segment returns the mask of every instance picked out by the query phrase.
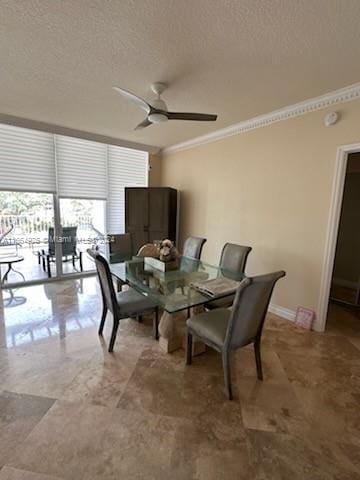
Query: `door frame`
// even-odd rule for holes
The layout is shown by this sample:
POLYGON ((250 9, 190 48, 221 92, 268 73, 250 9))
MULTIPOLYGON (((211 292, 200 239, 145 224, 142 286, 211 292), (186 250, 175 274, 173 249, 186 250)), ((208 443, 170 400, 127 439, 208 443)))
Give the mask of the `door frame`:
POLYGON ((352 153, 360 152, 360 143, 338 146, 333 178, 332 187, 331 199, 325 243, 322 270, 319 298, 317 312, 318 319, 315 326, 316 330, 321 332, 325 331, 326 326, 328 306, 334 263, 337 240, 344 189, 347 165, 348 155, 352 153))

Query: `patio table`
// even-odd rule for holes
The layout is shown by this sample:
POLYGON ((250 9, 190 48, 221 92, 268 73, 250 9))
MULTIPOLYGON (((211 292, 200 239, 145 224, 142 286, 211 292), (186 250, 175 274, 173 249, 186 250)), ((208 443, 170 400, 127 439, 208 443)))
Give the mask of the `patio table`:
POLYGON ((0 267, 1 269, 1 265, 8 265, 8 268, 1 280, 0 284, 2 286, 7 282, 9 273, 12 271, 17 274, 21 276, 25 282, 25 278, 23 274, 13 268, 13 264, 16 263, 22 262, 24 260, 24 256, 12 255, 10 256, 0 257, 0 267))

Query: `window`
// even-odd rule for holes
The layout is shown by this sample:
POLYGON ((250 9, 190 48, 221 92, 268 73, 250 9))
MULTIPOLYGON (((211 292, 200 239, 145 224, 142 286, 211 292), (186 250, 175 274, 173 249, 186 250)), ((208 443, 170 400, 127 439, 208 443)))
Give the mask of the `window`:
MULTIPOLYGON (((79 236, 83 230, 91 238, 89 232, 95 231, 100 234, 125 232, 125 220, 124 190, 126 186, 148 186, 148 156, 147 152, 39 131, 1 124, 0 125, 0 191, 45 193, 52 194, 55 207, 61 214, 61 221, 55 214, 55 231, 60 232, 61 225, 65 227, 76 225, 79 236)), ((57 275, 65 271, 60 258, 57 262, 57 275)), ((51 266, 55 270, 55 263, 51 266)))

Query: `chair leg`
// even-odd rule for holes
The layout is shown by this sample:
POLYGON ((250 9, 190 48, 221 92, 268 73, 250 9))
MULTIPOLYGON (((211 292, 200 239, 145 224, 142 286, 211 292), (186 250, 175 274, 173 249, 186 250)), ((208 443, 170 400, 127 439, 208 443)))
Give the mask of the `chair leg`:
POLYGON ((187 334, 187 344, 186 359, 186 363, 187 365, 191 365, 192 363, 192 348, 193 338, 191 333, 189 331, 187 334))
POLYGON ((46 255, 46 262, 47 270, 48 278, 51 278, 51 272, 50 259, 50 255, 46 255))
POLYGON ((116 338, 117 332, 119 325, 119 321, 115 319, 114 320, 113 328, 112 330, 110 342, 108 350, 110 353, 113 352, 114 345, 116 338))
POLYGON ((154 318, 153 323, 153 334, 155 339, 158 340, 159 338, 158 326, 159 320, 159 311, 158 306, 155 310, 154 318))
POLYGON ((230 351, 226 351, 222 353, 223 366, 224 374, 225 387, 227 396, 229 400, 233 400, 231 381, 230 359, 230 351))
POLYGON ((104 326, 107 313, 107 309, 108 310, 106 306, 104 306, 103 309, 101 320, 98 332, 99 335, 102 335, 104 326))
POLYGON ((42 248, 41 252, 42 266, 44 272, 46 272, 45 257, 45 252, 42 248))
POLYGON ((140 323, 143 323, 143 316, 142 315, 138 315, 137 317, 137 321, 140 323))
POLYGON ((72 258, 72 263, 74 270, 75 268, 75 256, 73 253, 72 258))
POLYGON ((257 377, 259 380, 263 380, 262 365, 260 347, 260 339, 259 341, 255 341, 254 346, 255 356, 257 372, 257 377))
POLYGON ((83 252, 81 250, 79 253, 79 259, 80 271, 83 272, 83 267, 82 256, 83 252))
POLYGON ((122 282, 118 279, 117 278, 116 284, 117 288, 117 292, 121 292, 122 290, 122 282))

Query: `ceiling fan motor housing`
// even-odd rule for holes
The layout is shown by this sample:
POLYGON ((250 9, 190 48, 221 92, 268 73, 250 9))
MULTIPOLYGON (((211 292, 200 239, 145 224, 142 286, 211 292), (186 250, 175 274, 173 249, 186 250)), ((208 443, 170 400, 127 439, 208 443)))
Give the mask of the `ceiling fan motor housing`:
POLYGON ((168 85, 162 82, 156 82, 151 85, 151 89, 155 94, 159 96, 166 90, 167 86, 168 85))

